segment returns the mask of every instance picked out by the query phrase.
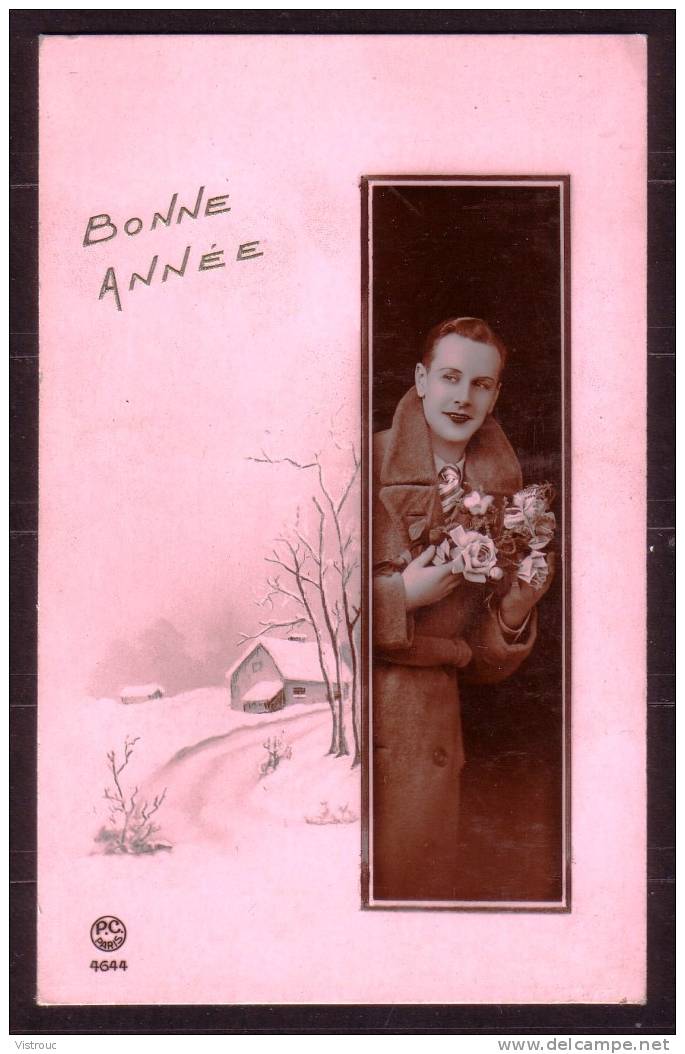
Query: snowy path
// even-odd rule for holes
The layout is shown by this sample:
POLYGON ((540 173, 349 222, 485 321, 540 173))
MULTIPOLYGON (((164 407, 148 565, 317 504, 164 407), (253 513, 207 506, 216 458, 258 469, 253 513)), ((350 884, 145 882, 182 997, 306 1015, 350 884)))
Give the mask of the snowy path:
MULTIPOLYGON (((174 844, 203 841, 235 845, 244 843, 253 828, 259 811, 261 823, 274 813, 273 805, 284 807, 289 801, 297 811, 303 804, 292 802, 291 787, 295 773, 299 776, 298 785, 303 781, 305 759, 325 756, 330 736, 330 714, 327 707, 317 707, 315 711, 293 715, 280 714, 272 718, 266 718, 256 726, 239 727, 223 735, 213 737, 181 750, 155 774, 152 781, 157 789, 168 788, 160 819, 163 823, 163 834, 174 844), (282 735, 293 750, 293 760, 283 760, 277 771, 260 780, 260 765, 268 757, 263 745, 267 737, 282 735)), ((349 760, 327 758, 327 766, 349 766, 349 760)), ((312 806, 318 806, 322 797, 318 784, 313 789, 312 806)), ((305 817, 300 813, 293 817, 301 821, 305 817)))
POLYGON ((83 1002, 99 1003, 115 1001, 192 1001, 196 992, 216 1003, 232 1002, 248 993, 248 1001, 268 1002, 283 977, 287 976, 294 1001, 306 1000, 313 974, 331 1001, 339 996, 339 963, 350 950, 350 926, 360 915, 360 769, 351 767, 351 758, 327 756, 331 730, 328 706, 256 716, 226 710, 225 693, 209 690, 171 701, 156 711, 105 703, 85 711, 83 721, 110 718, 86 762, 75 821, 66 834, 55 825, 53 841, 43 842, 58 880, 43 879, 39 902, 46 917, 62 919, 65 904, 71 904, 66 937, 58 946, 63 978, 86 975, 83 1002), (158 837, 171 843, 172 851, 138 855, 105 855, 94 850, 92 836, 102 821, 103 803, 90 792, 99 789, 104 749, 123 741, 125 734, 142 736, 125 784, 130 792, 141 776, 139 801, 167 789, 166 797, 155 819, 160 826, 158 837), (89 971, 89 929, 94 919, 111 910, 126 923, 128 971, 109 975, 110 988, 103 987, 103 976, 89 971), (272 735, 284 736, 293 753, 266 777, 260 779, 260 766, 268 756, 262 744, 272 735), (348 822, 310 823, 311 818, 339 817, 346 805, 348 822))

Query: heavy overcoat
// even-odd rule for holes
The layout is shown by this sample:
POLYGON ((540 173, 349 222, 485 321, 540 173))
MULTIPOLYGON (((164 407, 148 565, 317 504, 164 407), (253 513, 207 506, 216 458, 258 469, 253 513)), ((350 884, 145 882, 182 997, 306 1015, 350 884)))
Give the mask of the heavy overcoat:
MULTIPOLYGON (((436 604, 407 612, 402 573, 386 570, 405 550, 428 537, 429 530, 443 523, 430 435, 419 396, 413 388, 399 402, 390 430, 375 435, 372 499, 373 602, 372 609, 373 657, 371 725, 372 739, 372 894, 375 899, 424 900, 455 899, 459 867, 458 845, 459 779, 464 760, 459 703, 459 677, 488 684, 509 676, 531 652, 537 630, 534 613, 521 642, 509 643, 503 633, 491 587, 462 580, 450 594, 436 604)), ((512 494, 521 487, 521 470, 515 454, 498 423, 490 416, 466 447, 464 482, 486 494, 512 494)))

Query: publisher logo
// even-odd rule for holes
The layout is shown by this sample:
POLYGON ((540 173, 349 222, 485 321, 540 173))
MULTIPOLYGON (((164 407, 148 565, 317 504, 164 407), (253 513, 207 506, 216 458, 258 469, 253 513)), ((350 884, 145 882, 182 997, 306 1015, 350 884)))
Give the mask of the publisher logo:
POLYGON ((99 950, 107 952, 116 951, 124 944, 126 937, 126 927, 120 919, 114 916, 102 916, 93 923, 90 930, 91 941, 99 950))

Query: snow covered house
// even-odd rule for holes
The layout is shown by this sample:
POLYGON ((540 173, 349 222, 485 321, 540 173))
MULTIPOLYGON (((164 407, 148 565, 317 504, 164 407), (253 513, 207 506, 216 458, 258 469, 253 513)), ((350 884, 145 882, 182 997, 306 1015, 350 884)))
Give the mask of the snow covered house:
POLYGON ((119 694, 122 703, 127 704, 135 703, 162 698, 165 694, 163 687, 155 683, 138 686, 130 686, 121 689, 119 694))
MULTIPOLYGON (((316 644, 298 636, 285 639, 266 636, 251 644, 227 672, 225 677, 230 693, 230 708, 254 713, 273 712, 296 703, 319 703, 327 701, 326 689, 316 644)), ((343 667, 343 693, 347 694, 345 681, 350 677, 348 668, 343 667)))

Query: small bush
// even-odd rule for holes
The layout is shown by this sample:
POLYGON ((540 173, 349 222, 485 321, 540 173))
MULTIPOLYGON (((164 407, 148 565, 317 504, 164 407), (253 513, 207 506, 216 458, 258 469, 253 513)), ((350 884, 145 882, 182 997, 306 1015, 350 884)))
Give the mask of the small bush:
POLYGON ((128 765, 138 739, 126 737, 124 745, 123 759, 118 763, 115 750, 108 752, 107 759, 114 785, 105 788, 104 797, 110 804, 109 822, 101 827, 95 839, 104 854, 145 854, 173 848, 170 843, 154 838, 161 828, 151 819, 158 811, 166 798, 166 787, 160 795, 156 795, 151 803, 146 800, 138 802, 138 785, 130 792, 125 789, 121 776, 128 765))
POLYGON ((268 756, 266 760, 260 765, 260 778, 263 778, 277 769, 281 761, 292 757, 292 747, 286 741, 284 736, 272 736, 262 746, 267 750, 268 756))
POLYGON ((321 812, 316 816, 306 816, 305 821, 309 824, 317 825, 334 824, 349 824, 357 821, 358 817, 349 807, 347 803, 332 811, 331 810, 327 801, 321 802, 321 812))

